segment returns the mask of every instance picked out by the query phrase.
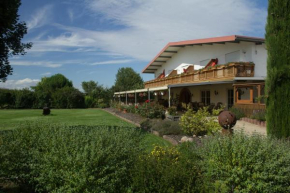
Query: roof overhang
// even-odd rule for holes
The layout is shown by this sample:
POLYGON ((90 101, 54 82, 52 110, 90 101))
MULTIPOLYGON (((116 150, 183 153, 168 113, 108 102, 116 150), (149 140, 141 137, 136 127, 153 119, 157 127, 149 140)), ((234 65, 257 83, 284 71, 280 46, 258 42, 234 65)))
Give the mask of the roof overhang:
POLYGON ((206 45, 222 44, 229 43, 240 43, 241 41, 246 42, 252 42, 258 45, 265 43, 265 39, 261 38, 242 36, 237 35, 233 35, 231 36, 227 36, 211 38, 203 39, 192 40, 176 42, 171 42, 166 45, 157 55, 142 71, 142 73, 155 73, 158 68, 159 68, 170 59, 182 48, 186 46, 192 46, 199 45, 197 46, 206 45))
POLYGON ((242 81, 263 81, 267 78, 265 77, 235 77, 234 80, 237 81, 241 80, 242 81))

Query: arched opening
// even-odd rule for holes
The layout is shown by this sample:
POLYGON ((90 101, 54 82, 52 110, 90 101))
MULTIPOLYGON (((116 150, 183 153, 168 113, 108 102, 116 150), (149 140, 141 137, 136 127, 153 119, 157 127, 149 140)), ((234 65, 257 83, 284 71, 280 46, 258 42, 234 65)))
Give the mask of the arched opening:
POLYGON ((190 89, 184 88, 180 91, 180 94, 179 101, 182 105, 182 103, 186 103, 187 104, 191 102, 191 92, 188 90, 190 89))

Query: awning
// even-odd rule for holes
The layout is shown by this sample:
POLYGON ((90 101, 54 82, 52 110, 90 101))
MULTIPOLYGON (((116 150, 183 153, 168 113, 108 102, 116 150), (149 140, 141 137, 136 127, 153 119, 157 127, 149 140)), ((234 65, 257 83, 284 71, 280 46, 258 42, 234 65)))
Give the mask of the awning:
POLYGON ((180 84, 172 85, 168 85, 168 88, 185 87, 192 86, 209 85, 224 84, 229 84, 235 82, 233 81, 217 81, 219 82, 215 81, 212 82, 210 81, 207 82, 193 83, 180 84))

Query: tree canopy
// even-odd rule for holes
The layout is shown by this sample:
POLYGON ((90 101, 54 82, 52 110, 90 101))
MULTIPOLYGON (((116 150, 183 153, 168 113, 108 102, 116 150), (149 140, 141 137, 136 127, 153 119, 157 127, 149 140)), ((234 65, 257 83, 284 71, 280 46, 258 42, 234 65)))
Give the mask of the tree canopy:
POLYGON ((12 74, 13 70, 8 60, 9 56, 14 55, 20 55, 18 54, 25 55, 25 49, 30 49, 33 43, 22 43, 21 40, 27 32, 27 28, 25 22, 19 22, 18 8, 21 4, 20 0, 1 0, 0 3, 0 82, 6 82, 7 76, 12 74))
POLYGON ((58 90, 59 89, 66 87, 73 87, 73 86, 72 82, 63 75, 61 74, 56 74, 50 77, 46 77, 42 78, 40 82, 34 87, 31 88, 34 90, 35 90, 36 98, 38 107, 42 107, 46 105, 46 104, 51 106, 50 101, 52 98, 52 94, 58 90))
POLYGON ((122 91, 138 89, 140 89, 144 88, 144 84, 143 80, 140 75, 141 74, 136 73, 132 68, 128 67, 124 68, 120 68, 117 73, 116 76, 115 84, 113 87, 113 88, 115 92, 122 91))

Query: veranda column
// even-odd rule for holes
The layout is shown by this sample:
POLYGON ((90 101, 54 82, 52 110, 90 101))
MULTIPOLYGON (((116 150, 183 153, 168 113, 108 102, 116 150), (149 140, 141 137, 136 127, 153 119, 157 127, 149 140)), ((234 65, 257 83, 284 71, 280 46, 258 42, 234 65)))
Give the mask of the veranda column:
POLYGON ((127 104, 127 92, 125 92, 126 98, 126 106, 127 104))
POLYGON ((118 95, 119 99, 119 105, 121 102, 121 95, 120 94, 118 95))
POLYGON ((171 90, 169 86, 168 91, 169 97, 169 101, 168 102, 170 108, 171 106, 171 91, 170 93, 171 90))
POLYGON ((150 90, 148 88, 148 99, 150 102, 150 90))
POLYGON ((135 89, 135 107, 137 104, 137 94, 135 89))

